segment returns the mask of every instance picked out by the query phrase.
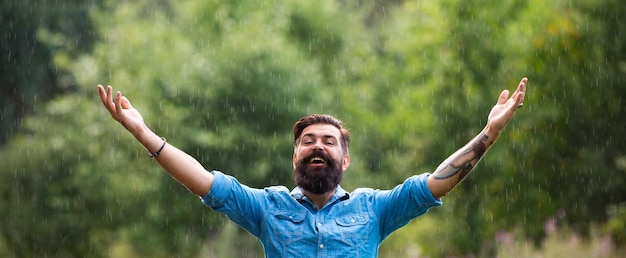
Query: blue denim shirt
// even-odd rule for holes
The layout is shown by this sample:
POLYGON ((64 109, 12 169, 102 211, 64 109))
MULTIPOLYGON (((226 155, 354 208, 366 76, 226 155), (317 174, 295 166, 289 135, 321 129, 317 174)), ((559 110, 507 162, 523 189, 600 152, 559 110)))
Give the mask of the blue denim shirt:
POLYGON ((285 186, 275 186, 262 189, 251 188, 240 183, 235 178, 213 170, 215 177, 211 191, 201 199, 204 204, 219 212, 226 214, 232 221, 260 239, 265 251, 265 256, 270 258, 283 257, 376 257, 380 243, 392 232, 408 223, 412 219, 425 213, 429 208, 442 205, 442 201, 433 197, 426 184, 427 173, 411 177, 391 190, 379 190, 360 188, 350 193, 339 187, 325 206, 318 210, 314 204, 297 187, 290 192, 285 186))

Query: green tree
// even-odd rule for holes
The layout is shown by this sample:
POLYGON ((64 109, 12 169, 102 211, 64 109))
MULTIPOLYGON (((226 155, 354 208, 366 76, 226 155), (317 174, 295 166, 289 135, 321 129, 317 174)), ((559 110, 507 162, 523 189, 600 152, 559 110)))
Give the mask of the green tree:
MULTIPOLYGON (((624 10, 612 2, 591 1, 572 5, 563 2, 539 3, 522 1, 480 2, 447 1, 439 4, 406 3, 391 11, 391 23, 384 26, 379 60, 392 60, 376 68, 390 67, 388 74, 379 70, 373 80, 392 82, 393 91, 378 87, 382 92, 371 117, 385 117, 372 123, 382 125, 366 140, 377 142, 362 153, 376 153, 366 157, 377 165, 369 166, 375 179, 390 176, 388 172, 405 166, 407 160, 424 161, 422 165, 410 167, 422 171, 431 169, 480 130, 485 123, 486 115, 502 88, 512 88, 521 76, 531 76, 531 84, 525 107, 473 175, 446 199, 444 207, 436 210, 442 218, 433 230, 436 234, 420 231, 425 236, 417 238, 429 255, 494 254, 494 236, 497 231, 522 227, 529 237, 539 243, 543 237, 543 222, 564 210, 566 223, 583 233, 594 223, 603 223, 609 214, 606 208, 623 202, 623 158, 623 122, 616 118, 623 116, 624 87, 617 82, 623 74, 623 36, 616 27, 624 10), (386 103, 398 104, 398 113, 388 109, 386 103), (400 110, 406 111, 408 120, 402 120, 400 110), (416 104, 430 113, 416 111, 416 104), (419 134, 421 128, 428 129, 428 135, 419 134), (581 197, 580 190, 583 185, 586 190, 581 197), (410 89, 405 85, 420 85, 410 89), (404 140, 396 135, 408 135, 404 140), (392 91, 403 93, 394 96, 392 91), (411 158, 407 153, 417 154, 411 158)), ((423 230, 431 221, 409 225, 423 230)), ((406 239, 411 239, 409 230, 398 233, 406 239)), ((401 249, 401 245, 388 244, 401 249)))
MULTIPOLYGON (((200 1, 169 4, 156 8, 148 1, 122 2, 103 10, 94 10, 92 14, 101 40, 95 45, 92 53, 56 65, 73 72, 80 94, 60 97, 58 102, 80 109, 78 113, 65 112, 62 118, 47 120, 49 107, 33 118, 32 134, 24 137, 37 141, 57 131, 40 131, 56 127, 70 127, 66 134, 92 152, 76 149, 71 152, 51 151, 52 143, 40 149, 49 156, 37 155, 42 159, 51 160, 51 167, 39 174, 50 181, 36 180, 28 190, 19 187, 35 177, 18 171, 30 160, 29 156, 16 154, 15 159, 3 174, 8 180, 2 182, 19 182, 18 187, 7 187, 7 216, 28 212, 34 220, 45 214, 50 236, 40 241, 26 241, 28 236, 41 234, 37 224, 15 215, 14 220, 31 225, 20 227, 6 226, 6 237, 12 252, 21 256, 81 256, 89 252, 92 256, 105 256, 108 245, 129 255, 146 256, 194 256, 208 237, 221 230, 223 217, 205 208, 179 185, 156 166, 148 163, 138 144, 111 120, 95 98, 95 83, 108 83, 124 91, 154 130, 195 157, 209 169, 219 169, 237 177, 248 185, 291 184, 292 123, 304 114, 323 111, 333 93, 324 85, 318 72, 320 64, 300 48, 289 43, 289 24, 285 23, 297 7, 295 3, 285 10, 276 7, 282 3, 268 3, 265 9, 257 9, 253 3, 243 5, 218 1, 200 1), (67 205, 57 209, 37 209, 36 200, 28 200, 29 206, 17 205, 15 197, 30 191, 44 201, 46 196, 61 196, 68 186, 63 180, 74 182, 70 196, 95 196, 84 200, 76 207, 67 205), (84 227, 72 227, 65 213, 83 216, 84 227), (63 237, 72 236, 71 240, 60 246, 53 232, 63 237), (98 156, 98 151, 111 151, 109 156, 98 156), (60 189, 45 187, 40 184, 53 184, 60 189), (70 173, 79 169, 92 173, 70 173), (199 9, 208 11, 193 16, 199 9), (85 134, 77 134, 75 130, 84 130, 85 134), (102 133, 87 134, 96 129, 102 133), (77 160, 87 162, 89 166, 83 165, 77 160), (60 165, 61 158, 69 161, 60 165), (100 220, 104 223, 87 223, 100 220)), ((13 140, 10 148, 24 150, 16 153, 28 153, 31 147, 23 141, 13 140)), ((247 248, 234 248, 232 252, 242 252, 247 248)))
MULTIPOLYGON (((539 243, 543 236, 543 222, 563 211, 564 222, 583 234, 595 223, 604 223, 608 215, 607 208, 624 202, 624 186, 623 145, 623 113, 624 86, 618 82, 623 75, 624 39, 617 26, 624 9, 612 1, 590 1, 573 5, 563 2, 540 3, 536 2, 508 1, 496 3, 449 1, 443 9, 449 20, 445 29, 449 35, 439 47, 445 51, 440 60, 424 59, 432 66, 443 67, 441 77, 433 74, 437 84, 434 99, 439 100, 434 107, 435 131, 427 160, 434 162, 461 145, 484 125, 486 114, 499 90, 515 82, 517 74, 531 77, 527 103, 500 141, 487 156, 481 167, 452 193, 443 209, 449 219, 443 224, 445 244, 442 254, 493 253, 495 231, 522 227, 529 237, 539 243)), ((408 51, 419 48, 410 43, 404 46, 408 51)))
MULTIPOLYGON (((534 59, 529 59, 542 87, 538 87, 533 99, 545 111, 526 117, 522 132, 533 135, 532 145, 523 144, 519 135, 513 140, 512 156, 527 161, 520 169, 533 168, 533 174, 518 174, 515 179, 534 187, 521 198, 517 198, 512 202, 517 208, 533 204, 544 212, 556 213, 561 208, 565 214, 564 221, 579 232, 587 234, 591 224, 607 222, 607 209, 614 204, 623 204, 626 199, 624 166, 619 163, 623 159, 626 142, 621 136, 626 133, 623 119, 626 88, 620 81, 626 72, 623 68, 626 57, 624 45, 626 35, 620 33, 619 24, 626 9, 616 1, 586 1, 572 7, 565 3, 534 7, 533 13, 540 13, 547 17, 558 11, 561 15, 547 19, 541 24, 532 24, 535 36, 528 42, 529 52, 537 54, 534 59), (542 194, 550 198, 541 198, 542 194)), ((537 213, 529 211, 522 214, 531 218, 537 213)), ((540 232, 534 231, 533 236, 537 239, 540 232)))
POLYGON ((97 112, 81 113, 77 115, 77 110, 95 110, 92 102, 76 96, 67 96, 47 103, 37 115, 26 119, 22 132, 11 140, 6 148, 2 149, 3 162, 1 196, 2 235, 11 253, 20 257, 39 257, 44 256, 57 257, 82 256, 90 254, 98 258, 104 252, 115 230, 124 214, 133 210, 138 203, 123 192, 115 191, 118 187, 132 192, 131 183, 142 183, 134 188, 145 188, 144 181, 128 179, 120 181, 118 172, 117 181, 114 171, 120 171, 129 164, 125 159, 116 159, 120 145, 114 146, 103 140, 95 141, 100 135, 106 135, 104 124, 97 121, 97 112), (100 161, 101 157, 108 156, 118 162, 107 166, 100 161), (105 203, 115 203, 116 198, 121 205, 101 205, 105 203))
POLYGON ((21 119, 30 114, 39 102, 48 100, 57 94, 74 90, 75 86, 68 77, 68 73, 61 72, 53 63, 54 56, 59 53, 70 56, 74 56, 89 50, 94 38, 92 25, 88 16, 88 11, 100 1, 65 1, 62 5, 57 2, 27 0, 21 1, 11 0, 0 3, 0 56, 4 57, 0 69, 0 137, 0 144, 4 144, 11 135, 17 131, 21 124, 21 119))
MULTIPOLYGON (((0 247, 9 248, 8 255, 24 257, 110 256, 145 257, 212 255, 246 257, 259 256, 260 245, 240 229, 224 222, 224 217, 204 207, 149 159, 132 137, 110 119, 96 97, 95 83, 110 84, 127 95, 152 129, 199 160, 208 169, 218 169, 237 177, 243 183, 257 187, 275 184, 291 186, 292 122, 308 113, 330 113, 343 119, 353 133, 351 151, 353 163, 342 185, 349 190, 359 186, 388 189, 409 176, 434 169, 442 160, 481 130, 501 88, 512 89, 521 76, 531 77, 525 105, 477 170, 444 200, 444 205, 391 235, 381 247, 381 256, 408 256, 420 253, 435 257, 472 254, 485 256, 495 253, 494 233, 519 227, 539 244, 545 220, 563 210, 564 222, 584 233, 592 223, 610 222, 606 228, 619 238, 625 180, 624 103, 624 36, 620 29, 624 8, 617 0, 568 2, 508 1, 381 2, 341 1, 324 3, 295 1, 191 1, 107 1, 105 6, 90 11, 98 40, 88 54, 78 55, 65 45, 70 37, 49 28, 36 31, 37 38, 57 51, 47 57, 57 74, 52 81, 75 87, 47 103, 34 103, 34 111, 0 151, 4 166, 0 172, 0 247), (225 251, 224 244, 237 246, 225 251)), ((23 26, 15 31, 32 31, 34 27, 23 26)))

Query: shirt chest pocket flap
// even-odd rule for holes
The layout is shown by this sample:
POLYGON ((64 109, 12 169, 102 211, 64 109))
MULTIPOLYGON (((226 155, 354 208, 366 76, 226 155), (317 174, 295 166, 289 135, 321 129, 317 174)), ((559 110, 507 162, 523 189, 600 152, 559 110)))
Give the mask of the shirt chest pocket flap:
POLYGON ((367 224, 369 220, 369 215, 366 213, 358 213, 356 214, 351 214, 342 216, 335 218, 336 223, 340 226, 345 227, 350 227, 362 225, 367 224))
POLYGON ((306 216, 306 212, 305 211, 295 210, 280 210, 275 213, 275 218, 279 220, 284 220, 289 221, 295 223, 299 223, 303 222, 306 216))

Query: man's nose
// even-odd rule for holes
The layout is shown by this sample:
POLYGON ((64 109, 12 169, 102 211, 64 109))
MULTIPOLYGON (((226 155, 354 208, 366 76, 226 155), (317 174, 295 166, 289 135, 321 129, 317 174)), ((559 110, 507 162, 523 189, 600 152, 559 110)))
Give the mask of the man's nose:
POLYGON ((321 140, 316 140, 313 146, 314 151, 315 150, 323 150, 323 144, 321 140))

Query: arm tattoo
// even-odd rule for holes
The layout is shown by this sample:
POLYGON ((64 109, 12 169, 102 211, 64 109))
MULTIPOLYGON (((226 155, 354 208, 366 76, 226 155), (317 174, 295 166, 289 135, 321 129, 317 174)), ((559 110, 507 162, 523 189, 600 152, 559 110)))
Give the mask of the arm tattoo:
POLYGON ((489 138, 488 136, 483 134, 483 135, 476 138, 474 140, 451 156, 441 165, 437 169, 433 174, 435 179, 446 179, 459 174, 457 183, 462 181, 472 170, 482 157, 486 151, 489 138))

